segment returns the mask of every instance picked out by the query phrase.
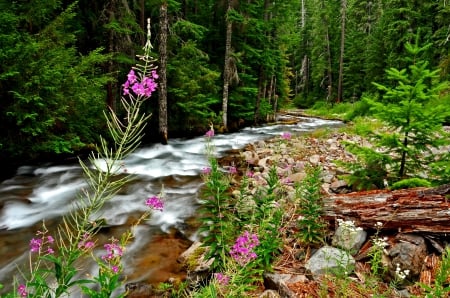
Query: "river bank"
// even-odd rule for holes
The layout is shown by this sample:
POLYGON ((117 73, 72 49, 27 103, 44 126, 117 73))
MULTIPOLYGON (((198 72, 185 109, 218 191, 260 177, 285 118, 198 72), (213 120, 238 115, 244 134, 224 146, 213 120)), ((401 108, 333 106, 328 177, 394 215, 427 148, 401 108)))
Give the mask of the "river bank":
MULTIPOLYGON (((350 257, 354 263, 354 272, 345 278, 335 279, 331 277, 324 283, 322 278, 315 277, 308 267, 312 255, 321 249, 321 245, 305 245, 293 236, 298 232, 298 215, 292 211, 299 207, 288 204, 284 217, 285 223, 280 232, 283 238, 284 248, 273 264, 274 272, 265 276, 264 282, 250 297, 281 297, 308 297, 329 297, 318 293, 326 290, 332 297, 349 291, 351 297, 366 297, 376 295, 386 295, 390 297, 403 297, 422 294, 417 282, 430 284, 435 277, 446 238, 430 238, 425 234, 388 230, 384 231, 382 226, 361 229, 364 235, 354 249, 351 243, 353 252, 350 257), (372 276, 368 254, 373 245, 372 240, 376 237, 387 237, 386 254, 380 266, 385 267, 386 275, 372 276), (398 266, 412 273, 405 279, 406 283, 393 287, 389 284, 396 278, 398 266), (370 279, 377 284, 370 286, 364 283, 370 279), (265 296, 270 291, 272 296, 265 296)), ((256 189, 259 183, 265 183, 265 177, 271 167, 276 166, 276 170, 282 184, 283 193, 287 193, 287 201, 292 200, 295 192, 295 184, 301 183, 306 176, 306 169, 313 167, 321 168, 321 196, 349 193, 356 190, 349 186, 344 178, 349 172, 340 166, 340 162, 356 163, 356 157, 346 151, 344 143, 349 142, 363 144, 367 142, 364 138, 347 132, 339 128, 323 128, 307 134, 297 135, 284 133, 275 137, 247 144, 241 149, 231 150, 218 160, 225 170, 235 166, 237 172, 232 182, 232 195, 238 199, 241 179, 251 171, 251 188, 256 189)), ((341 244, 333 240, 338 233, 336 219, 328 222, 325 247, 337 246, 336 250, 341 249, 341 244)), ((361 222, 351 222, 356 228, 361 222)), ((345 222, 345 217, 339 219, 345 222)), ((346 255, 348 251, 342 251, 346 255)))

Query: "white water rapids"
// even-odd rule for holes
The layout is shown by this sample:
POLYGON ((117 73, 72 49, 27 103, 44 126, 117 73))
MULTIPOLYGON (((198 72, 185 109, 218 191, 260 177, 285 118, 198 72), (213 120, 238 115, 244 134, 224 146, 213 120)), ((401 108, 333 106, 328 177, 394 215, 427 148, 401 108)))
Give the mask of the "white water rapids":
MULTIPOLYGON (((141 148, 129 156, 124 162, 127 173, 132 173, 138 178, 124 188, 119 194, 106 203, 99 217, 104 218, 110 228, 105 238, 118 235, 128 228, 130 222, 146 210, 145 201, 148 197, 159 194, 164 187, 164 212, 155 211, 149 221, 142 224, 134 231, 135 238, 128 251, 128 256, 124 258, 125 273, 132 272, 134 261, 155 233, 167 232, 173 227, 185 234, 185 220, 195 216, 198 200, 199 189, 202 185, 200 174, 203 168, 207 166, 207 160, 205 154, 205 136, 189 139, 169 139, 169 145, 155 144, 141 148)), ((29 243, 44 220, 47 226, 55 226, 61 217, 72 210, 80 190, 87 186, 79 164, 67 165, 50 164, 46 166, 24 166, 19 168, 15 176, 0 183, 0 284, 9 285, 18 273, 17 266, 22 266, 28 257, 29 243)), ((320 127, 339 126, 342 122, 309 118, 297 118, 299 122, 295 124, 280 124, 244 129, 236 133, 215 135, 212 139, 217 156, 223 156, 228 150, 243 148, 246 144, 280 135, 285 131, 295 135, 310 131, 320 127)), ((195 233, 191 233, 186 237, 195 238, 195 233)))

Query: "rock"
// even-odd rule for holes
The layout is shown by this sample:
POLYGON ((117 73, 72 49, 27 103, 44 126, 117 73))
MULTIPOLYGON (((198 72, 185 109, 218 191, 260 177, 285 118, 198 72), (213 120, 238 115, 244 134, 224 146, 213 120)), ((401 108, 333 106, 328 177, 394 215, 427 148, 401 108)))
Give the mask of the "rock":
POLYGON ((343 250, 329 246, 324 246, 317 250, 305 264, 306 269, 310 271, 314 279, 320 278, 321 275, 328 274, 334 274, 340 272, 348 274, 353 271, 356 262, 350 254, 343 250))
POLYGON ((321 157, 320 159, 320 155, 316 154, 315 154, 311 156, 310 156, 309 160, 312 165, 314 165, 314 166, 319 164, 321 157))
POLYGON ((179 256, 178 261, 183 264, 186 268, 187 273, 186 280, 190 285, 195 287, 197 285, 204 282, 210 275, 209 270, 214 260, 214 259, 205 260, 205 256, 207 252, 208 247, 203 247, 201 242, 196 241, 184 252, 179 256))
POLYGON ((273 290, 265 290, 265 291, 257 297, 262 298, 281 298, 280 294, 277 291, 273 290))
POLYGON ((343 249, 353 255, 357 253, 366 240, 367 238, 367 232, 361 228, 357 227, 348 227, 345 225, 339 225, 333 237, 332 241, 332 245, 339 248, 343 249))
POLYGON ((290 298, 295 298, 296 294, 289 289, 288 285, 292 283, 303 282, 309 281, 307 277, 303 275, 288 274, 276 273, 264 273, 264 284, 266 289, 270 289, 275 290, 281 295, 277 297, 290 298))
POLYGON ((398 266, 402 272, 409 269, 409 273, 405 278, 409 280, 413 280, 418 277, 423 268, 425 258, 427 257, 427 246, 424 238, 418 235, 410 234, 400 234, 395 237, 393 246, 388 251, 388 255, 390 258, 389 274, 393 279, 397 278, 397 274, 396 271, 398 266))
POLYGON ((303 181, 306 177, 308 175, 304 172, 296 172, 298 173, 294 173, 288 176, 288 178, 291 182, 296 183, 303 181))
POLYGON ((335 193, 345 193, 349 192, 349 187, 346 181, 342 180, 336 180, 338 181, 333 181, 330 186, 330 190, 335 193))
POLYGON ((179 256, 178 261, 179 262, 185 265, 190 272, 200 272, 205 271, 209 269, 213 261, 213 259, 208 260, 204 260, 204 258, 208 248, 202 246, 202 242, 196 241, 185 251, 179 256))
POLYGON ((259 159, 258 155, 253 151, 245 151, 242 153, 242 157, 246 162, 247 164, 253 166, 258 165, 259 159))
POLYGON ((163 297, 161 291, 156 290, 152 285, 142 282, 134 282, 132 283, 127 283, 125 286, 127 293, 125 297, 130 298, 139 298, 150 297, 154 298, 159 297, 163 297))
POLYGON ((268 167, 270 167, 271 163, 271 158, 269 157, 265 157, 261 159, 258 162, 258 166, 263 169, 265 170, 261 170, 261 172, 265 172, 268 167))

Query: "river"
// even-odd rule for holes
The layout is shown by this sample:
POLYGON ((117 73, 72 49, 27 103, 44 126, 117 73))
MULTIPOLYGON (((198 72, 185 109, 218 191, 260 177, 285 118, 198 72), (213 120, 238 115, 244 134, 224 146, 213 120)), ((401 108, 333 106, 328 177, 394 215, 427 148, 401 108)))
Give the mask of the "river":
MULTIPOLYGON (((207 160, 204 152, 205 136, 188 139, 171 139, 168 145, 155 144, 138 149, 124 161, 126 171, 138 177, 105 205, 99 216, 107 220, 107 228, 101 231, 99 241, 105 241, 111 237, 119 237, 142 212, 146 211, 145 198, 159 194, 164 188, 164 212, 155 211, 150 220, 142 223, 133 230, 134 238, 123 259, 124 272, 128 277, 127 282, 143 281, 153 283, 164 281, 181 273, 177 272, 175 259, 197 236, 195 231, 189 223, 190 219, 195 218, 199 192, 202 185, 200 174, 203 168, 207 166, 207 160), (185 237, 185 242, 178 240, 185 237)), ((59 223, 61 217, 71 211, 81 189, 86 186, 79 164, 49 164, 38 166, 23 166, 17 169, 17 175, 0 183, 0 282, 7 290, 14 277, 20 276, 18 269, 26 266, 29 253, 29 241, 41 227, 43 220, 50 230, 59 223)), ((240 149, 249 143, 281 135, 284 131, 295 135, 305 133, 321 127, 339 126, 343 123, 337 121, 289 116, 283 116, 285 120, 296 120, 296 124, 279 124, 241 129, 238 133, 218 134, 212 138, 217 157, 223 156, 231 149, 240 149)), ((81 274, 95 273, 96 269, 94 264, 84 264, 85 271, 81 274)))

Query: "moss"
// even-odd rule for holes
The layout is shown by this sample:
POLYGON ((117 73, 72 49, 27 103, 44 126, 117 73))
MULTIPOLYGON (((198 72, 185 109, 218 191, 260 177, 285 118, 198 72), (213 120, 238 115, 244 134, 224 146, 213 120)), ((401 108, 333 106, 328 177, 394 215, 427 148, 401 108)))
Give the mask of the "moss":
POLYGON ((401 180, 393 184, 390 188, 390 189, 394 190, 398 189, 402 189, 418 187, 431 187, 431 183, 428 181, 424 179, 418 178, 411 178, 407 179, 401 180))
POLYGON ((192 254, 186 259, 185 265, 189 271, 195 270, 195 268, 199 266, 203 256, 204 255, 206 251, 206 247, 205 247, 199 246, 201 247, 196 248, 192 254))

